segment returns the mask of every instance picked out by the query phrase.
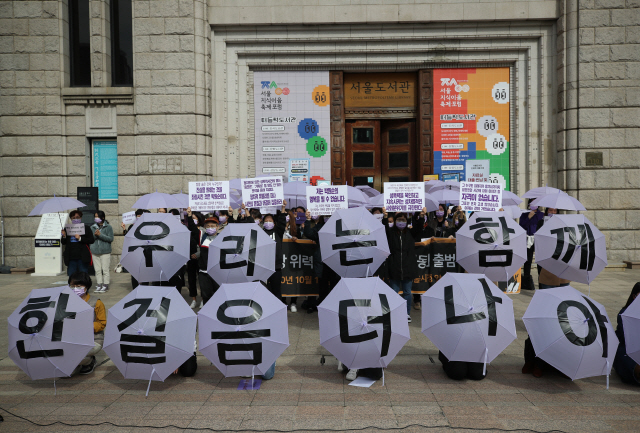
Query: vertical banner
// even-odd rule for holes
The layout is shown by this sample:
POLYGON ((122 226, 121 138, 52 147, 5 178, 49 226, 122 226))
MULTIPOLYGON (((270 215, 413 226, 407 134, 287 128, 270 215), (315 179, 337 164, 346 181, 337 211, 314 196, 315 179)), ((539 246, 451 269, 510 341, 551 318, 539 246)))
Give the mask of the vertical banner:
POLYGON ((490 160, 489 182, 501 184, 504 189, 510 189, 509 148, 510 126, 509 67, 503 68, 481 68, 435 69, 433 75, 434 87, 434 172, 440 174, 443 179, 450 174, 461 174, 461 180, 467 179, 466 160, 490 160))
POLYGON ((93 150, 93 186, 98 188, 100 200, 118 200, 118 166, 117 141, 100 141, 92 140, 93 150))
POLYGON ((308 178, 315 176, 331 180, 331 164, 329 148, 330 136, 330 104, 329 71, 255 71, 254 78, 255 148, 256 176, 262 174, 278 174, 289 180, 291 175, 301 174, 293 171, 288 159, 310 159, 308 178))

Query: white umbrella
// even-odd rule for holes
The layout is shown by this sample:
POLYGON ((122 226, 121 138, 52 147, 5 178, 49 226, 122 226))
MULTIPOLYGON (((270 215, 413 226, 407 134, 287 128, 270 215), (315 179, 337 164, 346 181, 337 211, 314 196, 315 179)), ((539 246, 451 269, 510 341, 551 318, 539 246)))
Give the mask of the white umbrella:
POLYGON ((559 209, 566 210, 583 211, 587 209, 577 200, 561 190, 560 192, 543 196, 538 198, 531 202, 531 205, 539 206, 542 207, 559 209))
POLYGON ((622 314, 622 318, 627 355, 640 365, 640 296, 638 296, 627 308, 622 314))
POLYGON ((546 186, 544 187, 540 187, 532 189, 526 192, 523 196, 523 198, 532 198, 536 199, 546 195, 555 194, 562 192, 561 190, 556 188, 546 186))

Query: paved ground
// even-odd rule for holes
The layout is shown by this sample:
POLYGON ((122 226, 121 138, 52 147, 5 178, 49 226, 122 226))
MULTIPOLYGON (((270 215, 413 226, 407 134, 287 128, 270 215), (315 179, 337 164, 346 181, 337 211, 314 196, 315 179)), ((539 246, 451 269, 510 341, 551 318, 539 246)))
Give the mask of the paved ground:
MULTIPOLYGON (((7 356, 7 333, 0 333, 0 408, 38 423, 61 421, 74 424, 108 422, 135 427, 116 427, 109 425, 71 427, 60 425, 39 427, 1 412, 5 420, 0 426, 0 432, 46 431, 137 432, 195 431, 189 428, 208 428, 221 431, 246 430, 297 430, 312 429, 340 431, 373 427, 406 431, 460 431, 464 429, 529 429, 537 431, 640 431, 640 387, 625 386, 614 373, 607 391, 604 377, 571 381, 556 375, 547 375, 539 379, 521 374, 523 346, 526 332, 521 318, 533 294, 513 295, 518 337, 490 366, 488 377, 480 382, 454 382, 446 378, 437 359, 437 350, 420 331, 419 311, 412 312, 411 339, 386 371, 385 387, 379 382, 368 389, 352 387, 337 370, 334 357, 320 366, 320 355, 327 352, 319 345, 317 314, 289 313, 290 346, 278 361, 275 378, 256 391, 237 391, 238 378, 225 378, 202 356, 198 356, 199 372, 192 378, 169 377, 164 383, 153 382, 149 396, 145 398, 146 382, 125 379, 103 353, 98 360, 103 363, 92 375, 57 381, 57 396, 51 380, 31 381, 7 356), (152 427, 175 426, 159 430, 152 427)), ((591 287, 591 297, 605 305, 613 321, 636 281, 640 281, 640 271, 602 273, 591 287)), ((4 321, 33 288, 50 287, 65 278, 0 275, 0 320, 4 321)), ((110 293, 100 296, 108 308, 129 292, 129 274, 115 274, 110 293)), ((587 287, 578 283, 575 287, 586 293, 587 287)))

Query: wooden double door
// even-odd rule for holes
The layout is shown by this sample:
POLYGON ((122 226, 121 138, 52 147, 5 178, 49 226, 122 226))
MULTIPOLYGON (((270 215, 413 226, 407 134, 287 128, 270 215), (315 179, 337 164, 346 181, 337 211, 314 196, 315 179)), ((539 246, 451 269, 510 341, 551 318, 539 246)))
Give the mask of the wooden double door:
POLYGON ((346 177, 348 184, 353 186, 368 185, 382 192, 384 182, 408 182, 419 181, 417 170, 418 153, 416 144, 415 119, 387 120, 381 119, 379 120, 359 120, 346 122, 346 156, 346 177))

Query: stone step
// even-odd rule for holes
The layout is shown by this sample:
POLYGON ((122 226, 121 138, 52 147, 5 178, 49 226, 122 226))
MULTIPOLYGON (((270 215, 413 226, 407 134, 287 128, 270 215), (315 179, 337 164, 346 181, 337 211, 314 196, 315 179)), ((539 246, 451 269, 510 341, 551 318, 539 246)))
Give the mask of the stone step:
POLYGON ((35 268, 33 267, 29 267, 25 268, 12 268, 11 271, 12 274, 30 274, 35 272, 35 268))
POLYGON ((640 261, 623 261, 624 265, 625 264, 627 269, 640 269, 640 261))

